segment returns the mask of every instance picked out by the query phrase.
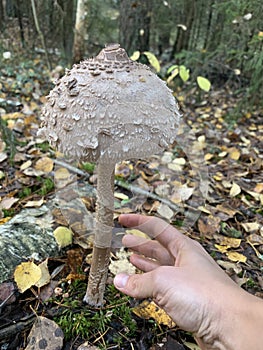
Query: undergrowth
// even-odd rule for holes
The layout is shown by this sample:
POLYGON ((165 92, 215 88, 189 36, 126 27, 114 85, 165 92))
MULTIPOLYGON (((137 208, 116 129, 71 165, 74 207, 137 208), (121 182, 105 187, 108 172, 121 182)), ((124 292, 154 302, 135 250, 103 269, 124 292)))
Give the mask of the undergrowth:
POLYGON ((68 291, 68 297, 58 297, 51 302, 57 303, 62 311, 59 316, 55 317, 55 321, 61 328, 67 341, 77 338, 88 340, 102 349, 106 349, 112 344, 120 347, 130 339, 131 342, 135 336, 137 331, 141 331, 138 327, 136 322, 133 317, 131 311, 130 298, 117 291, 113 285, 107 286, 105 294, 105 306, 100 309, 94 309, 87 306, 82 301, 86 288, 86 283, 82 281, 74 281, 68 291))

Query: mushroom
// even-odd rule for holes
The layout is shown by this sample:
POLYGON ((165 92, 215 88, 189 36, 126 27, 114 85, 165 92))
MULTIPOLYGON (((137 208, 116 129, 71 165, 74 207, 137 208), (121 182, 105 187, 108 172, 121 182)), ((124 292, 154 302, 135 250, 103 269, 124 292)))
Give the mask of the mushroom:
POLYGON ((47 97, 47 102, 43 110, 44 120, 41 132, 56 149, 74 159, 96 162, 98 175, 97 186, 96 224, 92 261, 87 290, 84 301, 90 305, 98 307, 102 305, 110 255, 112 234, 114 203, 114 171, 116 163, 123 160, 147 157, 162 150, 175 141, 180 118, 177 103, 171 91, 162 80, 155 75, 147 66, 131 60, 124 49, 120 48, 119 44, 109 44, 95 57, 74 65, 57 83, 55 87, 47 97))

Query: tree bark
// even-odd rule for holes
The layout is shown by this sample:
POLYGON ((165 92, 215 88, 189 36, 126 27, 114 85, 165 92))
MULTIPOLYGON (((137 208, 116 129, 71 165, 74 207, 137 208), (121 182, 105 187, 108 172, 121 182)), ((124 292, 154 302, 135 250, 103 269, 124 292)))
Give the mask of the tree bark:
POLYGON ((120 10, 119 33, 119 39, 121 46, 125 48, 129 55, 137 50, 141 51, 145 51, 149 50, 150 37, 151 7, 151 0, 140 0, 136 1, 132 0, 120 0, 120 10))
POLYGON ((173 47, 171 55, 171 59, 173 59, 175 54, 182 51, 183 50, 187 50, 189 45, 189 42, 191 34, 192 27, 195 17, 195 12, 197 4, 196 5, 196 0, 192 1, 193 0, 187 0, 184 4, 184 8, 183 12, 182 21, 178 24, 182 24, 186 26, 186 31, 182 28, 178 27, 178 30, 176 38, 173 47))
POLYGON ((31 0, 31 4, 33 15, 34 20, 36 29, 38 33, 44 50, 47 64, 49 70, 51 71, 52 68, 51 65, 48 54, 45 42, 45 39, 43 34, 40 28, 37 13, 36 11, 35 0, 31 0))
POLYGON ((4 30, 5 21, 4 10, 3 2, 4 1, 0 0, 0 32, 3 32, 4 30))
POLYGON ((73 51, 73 62, 77 62, 81 61, 84 57, 85 49, 85 41, 87 34, 87 22, 86 24, 88 9, 89 1, 87 0, 78 0, 77 5, 76 15, 75 28, 74 38, 73 51))

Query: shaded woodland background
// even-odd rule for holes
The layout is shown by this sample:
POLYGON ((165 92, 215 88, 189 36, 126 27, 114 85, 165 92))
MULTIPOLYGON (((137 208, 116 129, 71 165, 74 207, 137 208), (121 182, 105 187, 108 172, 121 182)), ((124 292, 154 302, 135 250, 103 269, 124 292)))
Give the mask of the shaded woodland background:
POLYGON ((113 42, 119 42, 127 50, 130 55, 136 50, 153 52, 160 60, 164 75, 169 64, 183 64, 189 68, 193 76, 200 74, 206 76, 212 83, 213 87, 221 87, 228 83, 238 93, 244 93, 242 100, 243 104, 247 108, 262 105, 263 79, 263 26, 262 22, 263 4, 261 0, 230 0, 226 1, 216 0, 91 0, 0 0, 0 52, 11 51, 13 60, 21 60, 23 55, 29 59, 38 54, 43 55, 43 60, 48 66, 50 70, 59 64, 64 67, 82 59, 97 54, 106 43, 113 42))

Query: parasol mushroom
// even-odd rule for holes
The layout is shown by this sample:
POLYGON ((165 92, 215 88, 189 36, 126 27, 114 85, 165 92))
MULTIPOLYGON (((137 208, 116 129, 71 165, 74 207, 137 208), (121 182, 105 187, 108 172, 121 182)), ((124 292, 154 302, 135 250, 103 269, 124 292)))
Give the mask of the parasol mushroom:
POLYGON ((163 81, 156 76, 147 66, 130 60, 124 49, 120 48, 119 44, 109 44, 95 58, 89 59, 73 66, 57 83, 55 87, 47 97, 47 102, 43 110, 44 120, 41 132, 56 149, 74 159, 89 161, 96 161, 98 177, 97 186, 96 225, 92 261, 87 290, 84 301, 93 306, 102 306, 110 254, 112 235, 114 200, 113 188, 115 163, 126 159, 147 157, 162 150, 175 141, 180 117, 176 101, 172 93, 163 81))

